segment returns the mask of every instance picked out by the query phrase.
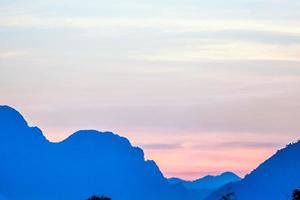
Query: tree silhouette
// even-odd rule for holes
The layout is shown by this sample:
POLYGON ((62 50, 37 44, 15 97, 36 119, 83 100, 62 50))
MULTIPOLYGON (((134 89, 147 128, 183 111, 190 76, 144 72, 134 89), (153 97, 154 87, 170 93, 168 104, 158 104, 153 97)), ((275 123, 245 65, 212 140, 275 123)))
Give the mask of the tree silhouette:
POLYGON ((293 192, 292 196, 292 200, 300 200, 300 189, 295 189, 293 192))
POLYGON ((111 198, 102 196, 100 197, 94 195, 94 196, 89 197, 87 200, 111 200, 111 198))
POLYGON ((233 192, 229 192, 231 193, 228 193, 222 196, 220 200, 234 200, 235 198, 235 194, 233 192))

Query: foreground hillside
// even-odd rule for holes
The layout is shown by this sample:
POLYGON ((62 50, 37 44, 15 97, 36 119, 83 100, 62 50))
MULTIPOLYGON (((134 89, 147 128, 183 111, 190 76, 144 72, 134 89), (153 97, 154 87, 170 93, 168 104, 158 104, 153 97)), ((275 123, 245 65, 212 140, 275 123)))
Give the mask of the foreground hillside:
POLYGON ((115 200, 150 200, 155 199, 168 200, 185 199, 189 200, 198 199, 193 197, 183 187, 170 185, 153 161, 144 160, 144 156, 143 151, 139 148, 131 146, 128 140, 124 138, 109 132, 103 133, 95 131, 80 131, 75 133, 65 140, 58 143, 51 143, 44 136, 39 128, 35 127, 29 127, 27 123, 24 119, 18 112, 11 108, 6 106, 0 106, 0 194, 2 199, 15 200, 25 199, 32 200, 82 200, 93 194, 110 196, 115 200))
POLYGON ((251 200, 255 199, 260 200, 289 200, 291 196, 293 190, 300 187, 300 141, 289 145, 285 148, 280 150, 274 155, 263 163, 257 168, 242 180, 238 182, 226 185, 221 188, 208 197, 207 200, 218 200, 224 195, 232 192, 235 194, 235 198, 239 200, 251 200))

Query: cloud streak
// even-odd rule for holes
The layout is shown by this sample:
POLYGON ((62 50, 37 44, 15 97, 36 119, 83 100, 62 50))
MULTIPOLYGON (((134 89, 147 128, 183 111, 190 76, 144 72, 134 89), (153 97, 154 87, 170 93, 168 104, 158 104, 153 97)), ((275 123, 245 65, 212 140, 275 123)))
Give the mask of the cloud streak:
POLYGON ((138 19, 122 17, 113 17, 109 18, 99 17, 64 17, 66 16, 58 17, 43 17, 32 15, 18 15, 16 16, 3 16, 0 21, 0 27, 39 28, 58 28, 63 29, 68 28, 91 29, 110 27, 114 27, 121 29, 133 30, 138 28, 143 29, 151 28, 152 29, 164 31, 176 31, 171 34, 177 33, 192 33, 188 36, 193 36, 192 34, 203 32, 204 35, 222 33, 230 36, 232 32, 243 32, 247 33, 251 36, 260 33, 262 34, 277 33, 278 36, 288 34, 291 36, 296 35, 300 33, 299 22, 297 21, 286 21, 256 20, 245 20, 231 19, 225 20, 209 19, 179 18, 140 18, 138 19))
POLYGON ((262 148, 271 148, 273 149, 283 145, 282 143, 276 142, 253 142, 237 141, 233 141, 231 142, 225 142, 218 145, 216 146, 223 148, 255 148, 253 149, 262 148))
POLYGON ((140 144, 138 145, 144 148, 144 149, 157 150, 171 150, 178 149, 183 147, 181 143, 148 143, 144 144, 140 144))

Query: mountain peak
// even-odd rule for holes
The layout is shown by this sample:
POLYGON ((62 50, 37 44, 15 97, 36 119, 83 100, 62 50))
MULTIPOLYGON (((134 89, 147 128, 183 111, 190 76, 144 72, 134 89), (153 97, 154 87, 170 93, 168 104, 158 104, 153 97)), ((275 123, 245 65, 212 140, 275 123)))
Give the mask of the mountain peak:
POLYGON ((6 105, 0 105, 0 127, 14 128, 27 127, 27 123, 25 119, 23 117, 18 111, 13 108, 6 105))
POLYGON ((191 182, 196 182, 204 180, 216 180, 220 179, 224 180, 223 179, 231 181, 236 181, 242 179, 239 176, 232 172, 228 171, 224 172, 218 175, 207 175, 201 178, 197 179, 191 182))
POLYGON ((241 179, 239 176, 232 172, 228 171, 226 172, 224 172, 217 176, 228 177, 233 177, 239 179, 241 179))
POLYGON ((130 142, 125 138, 111 132, 102 132, 95 130, 80 130, 74 133, 64 140, 65 141, 69 141, 76 142, 74 141, 82 142, 86 142, 86 140, 92 140, 87 142, 92 142, 94 139, 99 138, 104 142, 117 141, 118 141, 127 145, 130 145, 130 142))
POLYGON ((215 176, 209 175, 203 177, 195 180, 193 181, 187 181, 177 178, 171 178, 170 177, 169 182, 173 184, 183 183, 184 186, 189 189, 215 189, 220 187, 228 183, 232 182, 239 181, 241 178, 232 172, 225 172, 223 173, 215 176))
POLYGON ((104 150, 110 150, 116 152, 126 152, 130 154, 134 154, 139 156, 134 156, 144 160, 144 154, 143 150, 138 147, 134 147, 129 141, 127 138, 118 135, 111 132, 103 132, 95 130, 81 130, 74 133, 64 140, 58 143, 59 144, 67 145, 72 146, 76 145, 78 149, 79 148, 91 148, 95 149, 102 148, 104 152, 104 150))
POLYGON ((296 142, 288 145, 284 148, 278 151, 272 156, 260 165, 254 170, 250 174, 246 175, 244 179, 238 182, 231 184, 226 185, 213 193, 207 200, 211 200, 220 199, 221 196, 227 193, 231 192, 235 193, 236 197, 239 199, 243 199, 247 200, 254 199, 275 199, 282 200, 287 199, 288 196, 291 195, 293 190, 300 187, 299 181, 300 179, 300 175, 299 171, 300 165, 300 141, 296 142))
POLYGON ((82 130, 76 132, 61 142, 53 143, 45 139, 40 129, 36 127, 29 127, 24 119, 19 112, 12 108, 7 106, 0 106, 0 158, 1 162, 0 169, 0 200, 2 194, 9 199, 45 199, 49 200, 56 199, 83 199, 93 194, 101 194, 109 196, 113 199, 129 200, 172 199, 194 199, 193 194, 183 188, 180 189, 168 183, 153 160, 145 160, 143 150, 130 144, 129 140, 111 132, 101 132, 94 130, 82 130))
POLYGON ((227 172, 224 172, 220 174, 221 176, 226 175, 237 175, 234 173, 229 171, 225 171, 227 172))

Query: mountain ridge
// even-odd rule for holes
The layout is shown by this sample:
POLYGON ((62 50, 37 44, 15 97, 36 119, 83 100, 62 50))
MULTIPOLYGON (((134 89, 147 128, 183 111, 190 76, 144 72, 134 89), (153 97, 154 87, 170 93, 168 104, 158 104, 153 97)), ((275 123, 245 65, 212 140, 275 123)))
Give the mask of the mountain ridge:
POLYGON ((109 132, 101 132, 93 130, 82 130, 76 132, 61 142, 51 142, 47 140, 40 129, 36 127, 29 127, 28 124, 21 114, 14 109, 8 106, 0 106, 0 160, 2 164, 0 166, 0 193, 10 200, 27 199, 36 200, 43 199, 47 200, 84 199, 93 194, 107 195, 117 200, 142 199, 148 200, 155 199, 196 199, 187 190, 182 187, 175 187, 169 184, 154 161, 149 160, 145 160, 142 149, 132 146, 128 139, 109 132))
POLYGON ((228 184, 222 187, 210 195, 206 200, 218 200, 227 193, 233 192, 236 196, 237 199, 244 200, 258 199, 273 200, 271 199, 283 200, 290 199, 293 190, 300 188, 300 145, 300 141, 292 143, 283 148, 279 150, 273 155, 261 164, 249 174, 245 176, 245 178, 238 182, 228 184))
POLYGON ((27 199, 34 200, 62 200, 69 199, 76 200, 85 199, 91 195, 106 195, 115 200, 179 200, 183 199, 188 200, 219 200, 223 195, 233 192, 239 200, 263 199, 268 200, 287 200, 294 189, 300 188, 300 141, 288 145, 278 151, 241 180, 236 180, 212 187, 196 186, 194 184, 224 176, 239 179, 233 172, 225 172, 217 176, 207 176, 191 181, 187 181, 180 179, 174 179, 175 183, 170 179, 166 179, 154 161, 145 159, 144 153, 141 148, 133 146, 128 139, 111 132, 102 132, 95 130, 79 130, 60 142, 50 142, 38 127, 30 127, 22 115, 16 110, 8 106, 0 106, 0 199, 11 200, 27 199))
POLYGON ((224 172, 216 176, 208 175, 201 178, 190 181, 188 181, 178 178, 170 178, 168 179, 169 183, 176 185, 183 185, 186 189, 196 191, 200 194, 202 199, 206 197, 215 190, 224 185, 229 183, 234 182, 241 180, 241 178, 232 172, 224 172))
POLYGON ((173 184, 183 183, 188 189, 214 189, 219 187, 230 182, 233 182, 241 180, 241 178, 234 173, 232 172, 227 171, 217 175, 207 175, 197 179, 193 180, 190 181, 175 177, 168 178, 168 181, 173 184))

